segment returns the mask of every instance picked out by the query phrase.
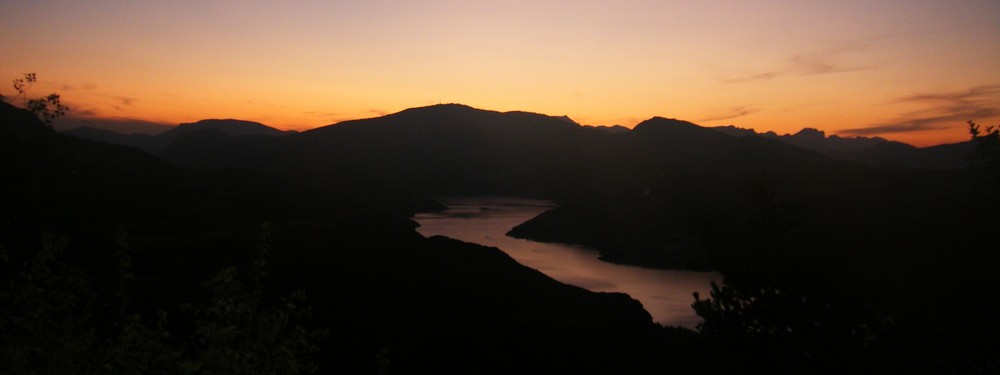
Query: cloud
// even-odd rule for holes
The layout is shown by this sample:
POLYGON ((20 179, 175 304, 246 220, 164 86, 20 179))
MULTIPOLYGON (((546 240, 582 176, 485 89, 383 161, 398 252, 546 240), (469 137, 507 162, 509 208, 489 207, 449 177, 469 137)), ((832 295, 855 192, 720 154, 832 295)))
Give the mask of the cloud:
POLYGON ((123 112, 127 110, 122 107, 133 107, 136 99, 129 97, 117 96, 112 98, 115 104, 111 104, 110 107, 118 111, 123 112))
POLYGON ((734 84, 758 81, 766 81, 785 76, 808 76, 867 70, 874 69, 873 66, 843 64, 839 62, 839 56, 848 52, 861 51, 868 48, 862 45, 856 45, 811 52, 800 53, 789 57, 784 65, 768 71, 744 74, 736 76, 724 76, 719 79, 723 84, 734 84))
POLYGON ((953 127, 957 124, 964 126, 966 121, 1000 116, 1000 84, 976 86, 964 91, 918 94, 896 99, 891 103, 911 103, 924 104, 925 108, 903 114, 894 120, 870 125, 865 127, 840 130, 837 134, 866 136, 871 135, 916 132, 945 129, 953 127))
POLYGON ((117 97, 115 98, 121 105, 128 106, 133 106, 135 99, 130 97, 117 97))
POLYGON ((744 116, 761 111, 759 108, 744 106, 738 106, 732 108, 720 111, 716 111, 707 117, 696 120, 696 121, 701 122, 717 121, 735 118, 744 116))
POLYGON ((75 86, 67 84, 64 84, 58 87, 59 91, 65 92, 77 90, 82 90, 86 91, 89 90, 93 90, 97 88, 97 85, 92 83, 85 83, 79 86, 75 86))
POLYGON ((725 84, 734 84, 750 82, 757 81, 767 81, 784 74, 784 73, 775 71, 774 72, 770 72, 750 74, 736 77, 728 77, 728 76, 720 78, 720 81, 725 84))
POLYGON ((90 108, 81 108, 79 109, 73 109, 72 112, 77 115, 84 117, 91 117, 96 115, 96 111, 90 108))
POLYGON ((931 94, 920 94, 902 98, 894 102, 927 102, 964 103, 979 101, 1000 95, 1000 84, 994 85, 986 85, 973 87, 966 91, 962 92, 939 93, 931 94))
POLYGON ((321 117, 323 118, 336 117, 340 115, 339 113, 334 112, 312 111, 306 111, 302 114, 309 116, 321 117))
POLYGON ((946 129, 953 127, 957 123, 964 125, 966 121, 978 118, 986 118, 1000 116, 1000 109, 996 108, 982 108, 967 111, 936 116, 931 116, 910 118, 884 123, 876 124, 866 127, 840 130, 836 133, 846 135, 865 136, 881 134, 904 133, 946 129))

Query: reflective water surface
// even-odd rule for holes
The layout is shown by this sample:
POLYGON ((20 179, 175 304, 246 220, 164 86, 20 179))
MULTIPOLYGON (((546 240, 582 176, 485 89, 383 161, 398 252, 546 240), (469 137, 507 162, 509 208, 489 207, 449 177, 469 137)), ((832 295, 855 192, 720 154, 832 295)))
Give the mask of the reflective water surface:
POLYGON ((456 197, 438 199, 450 208, 442 212, 417 215, 414 219, 421 226, 416 230, 424 236, 440 235, 460 240, 499 248, 523 265, 536 269, 561 282, 598 292, 623 292, 640 301, 656 322, 664 325, 681 326, 693 329, 699 320, 691 308, 692 292, 697 291, 707 297, 711 280, 721 280, 719 273, 651 269, 613 264, 599 260, 596 251, 582 247, 560 244, 548 244, 506 237, 505 233, 515 226, 528 220, 553 207, 552 202, 537 200, 502 197, 476 197, 468 198, 456 197))

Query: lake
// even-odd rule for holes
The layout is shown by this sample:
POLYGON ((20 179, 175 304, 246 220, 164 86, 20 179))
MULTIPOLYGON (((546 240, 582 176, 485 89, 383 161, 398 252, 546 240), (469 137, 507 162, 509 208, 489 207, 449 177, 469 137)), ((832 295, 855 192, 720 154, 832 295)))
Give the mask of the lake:
POLYGON ((502 197, 482 197, 438 199, 449 208, 445 211, 415 215, 414 220, 421 225, 416 231, 427 237, 439 235, 501 249, 521 264, 538 270, 558 281, 597 292, 625 292, 642 303, 655 321, 663 325, 680 326, 693 329, 700 320, 691 307, 693 292, 698 291, 703 296, 708 296, 710 281, 722 279, 720 274, 713 272, 697 272, 673 270, 661 270, 614 264, 599 260, 597 250, 572 245, 544 243, 512 238, 505 235, 510 229, 555 206, 551 201, 502 197))

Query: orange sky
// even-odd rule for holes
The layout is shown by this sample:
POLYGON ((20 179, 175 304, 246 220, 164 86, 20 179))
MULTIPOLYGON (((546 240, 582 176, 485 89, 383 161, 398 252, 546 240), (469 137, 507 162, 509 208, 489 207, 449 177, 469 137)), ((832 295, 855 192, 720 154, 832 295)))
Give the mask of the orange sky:
MULTIPOLYGON (((706 126, 729 125, 791 134, 806 126, 825 130, 828 134, 880 136, 921 146, 967 140, 966 121, 1000 124, 1000 2, 994 1, 457 1, 299 1, 293 5, 271 1, 10 1, 0 2, 0 78, 7 82, 26 72, 36 72, 41 80, 29 93, 38 96, 59 91, 80 126, 87 117, 174 124, 208 118, 241 118, 281 128, 303 130, 350 119, 371 117, 415 107, 451 101, 491 110, 520 110, 568 116, 581 123, 631 126, 653 116, 680 118, 706 126)), ((0 92, 9 97, 14 90, 5 83, 0 92)))

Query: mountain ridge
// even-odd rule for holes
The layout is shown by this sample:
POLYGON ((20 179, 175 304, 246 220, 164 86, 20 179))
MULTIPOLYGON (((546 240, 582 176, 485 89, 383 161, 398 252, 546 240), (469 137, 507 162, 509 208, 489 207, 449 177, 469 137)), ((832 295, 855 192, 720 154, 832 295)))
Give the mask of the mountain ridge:
MULTIPOLYGON (((440 237, 426 238, 413 231, 412 210, 400 204, 411 196, 394 194, 396 201, 383 205, 378 182, 367 181, 358 189, 349 174, 330 175, 335 184, 285 179, 258 171, 237 169, 199 170, 177 167, 137 149, 57 134, 27 111, 0 102, 0 162, 2 217, 0 221, 0 295, 5 303, 0 316, 6 323, 23 317, 30 322, 39 322, 40 330, 7 325, 0 332, 0 346, 6 351, 15 345, 47 354, 44 348, 62 348, 66 343, 62 326, 49 323, 63 319, 97 335, 74 360, 88 361, 97 348, 118 338, 117 313, 127 308, 120 300, 128 297, 128 314, 148 326, 158 316, 184 317, 183 303, 199 301, 198 286, 230 266, 244 276, 261 271, 260 260, 267 256, 267 283, 258 283, 262 297, 308 292, 308 301, 287 300, 313 311, 307 327, 335 332, 331 339, 316 343, 322 354, 317 360, 325 373, 363 373, 373 370, 371 358, 391 344, 394 371, 405 373, 460 373, 476 367, 499 373, 519 373, 526 369, 548 372, 620 369, 622 357, 636 372, 664 366, 658 348, 663 336, 673 334, 654 323, 639 302, 622 293, 596 293, 562 283, 520 264, 500 250, 440 237), (6 296, 19 292, 7 287, 26 277, 18 272, 37 254, 50 254, 57 277, 70 274, 89 288, 66 298, 96 302, 64 315, 34 306, 37 296, 10 305, 6 296), (68 245, 47 253, 48 233, 55 232, 68 245), (115 282, 118 269, 129 274, 128 295, 115 282), (27 345, 18 340, 30 335, 27 345)), ((195 333, 181 319, 161 320, 158 328, 180 341, 195 333)), ((181 135, 178 140, 201 134, 230 137, 216 130, 181 135)), ((47 293, 46 272, 34 288, 47 293)), ((33 358, 22 365, 32 368, 38 365, 33 358)), ((76 306, 60 299, 53 304, 76 306)), ((155 357, 163 352, 138 352, 155 357)), ((5 356, 5 367, 15 360, 5 356)), ((153 340, 142 336, 140 344, 153 340)))
POLYGON ((794 134, 779 135, 772 131, 758 133, 753 129, 736 127, 732 125, 711 127, 715 130, 736 137, 752 136, 779 141, 796 146, 817 151, 829 157, 841 160, 856 161, 875 168, 893 168, 947 170, 961 169, 968 166, 965 156, 972 150, 973 146, 969 141, 923 147, 917 147, 908 144, 879 137, 841 137, 837 135, 826 135, 825 131, 807 127, 794 134))

